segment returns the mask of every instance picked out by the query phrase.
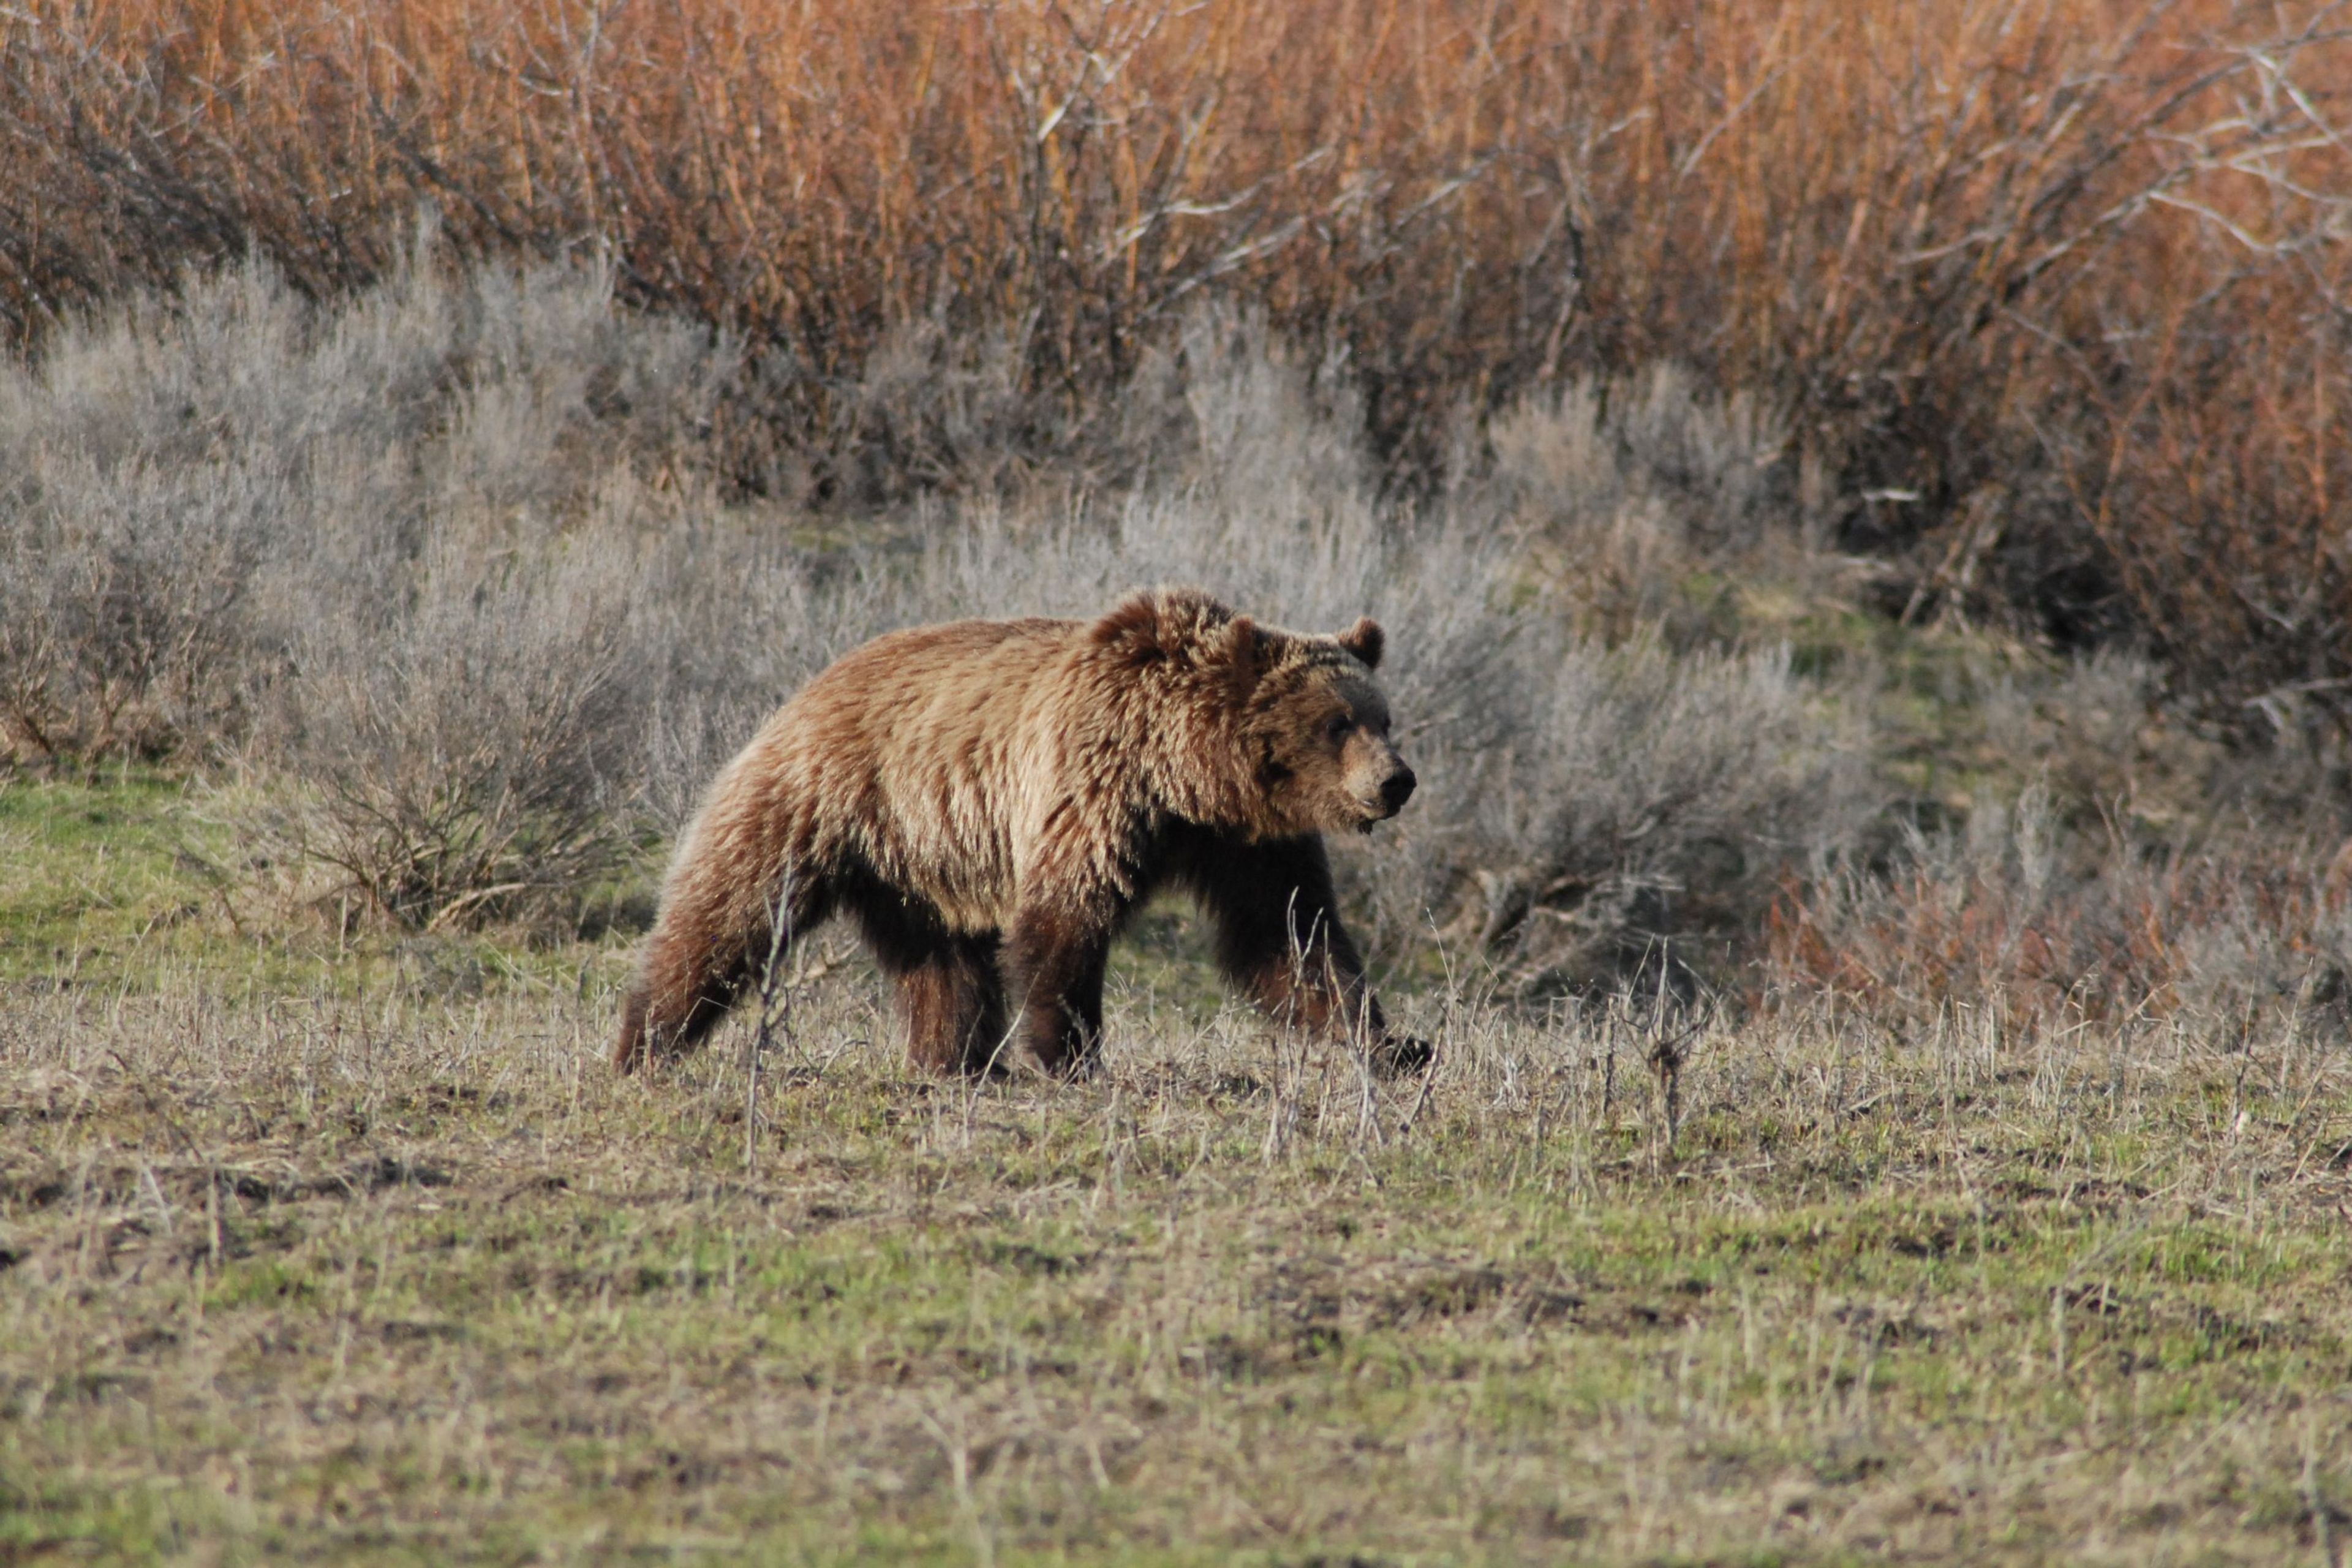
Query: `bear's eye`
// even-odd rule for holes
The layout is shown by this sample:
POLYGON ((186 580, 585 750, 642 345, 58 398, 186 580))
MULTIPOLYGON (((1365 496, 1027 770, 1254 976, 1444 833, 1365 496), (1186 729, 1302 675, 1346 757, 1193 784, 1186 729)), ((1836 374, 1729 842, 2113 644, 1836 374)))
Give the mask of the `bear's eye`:
POLYGON ((1353 727, 1353 720, 1345 712, 1335 715, 1328 721, 1325 728, 1328 737, 1334 741, 1342 740, 1353 727))

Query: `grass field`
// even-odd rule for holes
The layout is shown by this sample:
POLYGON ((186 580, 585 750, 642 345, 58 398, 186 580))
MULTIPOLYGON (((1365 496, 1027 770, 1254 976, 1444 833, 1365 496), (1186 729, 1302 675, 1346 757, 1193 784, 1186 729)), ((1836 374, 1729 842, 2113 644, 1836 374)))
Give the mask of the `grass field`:
POLYGON ((1827 1002, 1711 1027, 1692 1042, 1671 1142, 1644 1023, 1619 1008, 1509 1017, 1479 1006, 1472 983, 1403 1001, 1443 1053, 1429 1082, 1378 1083, 1214 1005, 1179 916, 1154 916, 1116 966, 1108 1068, 1085 1085, 965 1088, 908 1079, 848 946, 814 951, 751 1088, 745 1030, 670 1078, 618 1082, 601 1062, 625 943, 501 949, 494 939, 339 946, 333 931, 239 931, 205 894, 185 799, 139 778, 0 788, 0 1562, 939 1562, 2344 1563, 2352 1512, 2352 1054, 2309 1021, 2237 1037, 2178 1022, 2004 1033, 1989 1008, 1900 1037, 1827 1002), (110 870, 94 869, 89 829, 104 815, 110 870))

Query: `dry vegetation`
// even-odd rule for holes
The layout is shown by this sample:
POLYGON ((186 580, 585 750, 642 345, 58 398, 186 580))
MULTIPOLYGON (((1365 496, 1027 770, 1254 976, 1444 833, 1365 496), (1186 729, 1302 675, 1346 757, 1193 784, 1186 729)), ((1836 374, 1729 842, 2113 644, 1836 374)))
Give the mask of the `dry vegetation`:
POLYGON ((1188 304, 1212 293, 1246 300, 1363 387, 1375 442, 1398 476, 1426 483, 1471 426, 1565 373, 1622 377, 1663 361, 1791 405, 1845 542, 1903 560, 1898 604, 1996 610, 2068 639, 2128 631, 2151 640, 2232 723, 2295 725, 2340 711, 2352 578, 2341 558, 2352 436, 2346 321, 2352 51, 2333 5, 2101 0, 1801 0, 1462 5, 1412 0, 965 5, 562 0, 312 0, 280 5, 34 0, 0 23, 0 296, 19 334, 39 336, 68 310, 257 249, 312 294, 336 293, 396 268, 421 200, 472 256, 609 250, 625 296, 733 328, 761 353, 754 410, 798 430, 858 437, 812 476, 824 489, 918 484, 983 447, 1013 462, 1077 440, 1188 304), (1016 395, 957 431, 951 395, 911 421, 874 420, 863 377, 883 363, 915 379, 1001 384, 1016 395))
POLYGON ((0 11, 0 1561, 832 1559, 2342 1563, 2352 1538, 2352 50, 2335 6, 2030 1, 1000 5, 32 0, 0 11), (1383 984, 1442 1053, 1429 1080, 1384 1085, 1219 1009, 1181 913, 1154 910, 1119 955, 1108 1070, 1085 1086, 908 1081, 846 941, 803 959, 752 1089, 749 1026, 670 1079, 619 1085, 595 1067, 659 858, 709 773, 774 702, 845 648, 889 627, 963 614, 1072 613, 1175 579, 1304 627, 1381 616, 1416 801, 1339 868, 1383 984))
POLYGON ((1443 1057, 1428 1083, 1379 1084, 1345 1059, 1300 1054, 1182 990, 1179 937, 1160 927, 1119 965, 1108 1070, 1085 1087, 968 1089, 902 1076, 866 981, 839 970, 793 990, 755 1100, 744 1076, 746 1030, 666 1081, 615 1080, 601 1067, 616 953, 576 954, 473 999, 413 982, 223 1001, 236 977, 164 963, 132 986, 16 997, 1 1023, 0 1538, 17 1559, 546 1563, 691 1560, 1596 1562, 2340 1563, 2352 1530, 2352 1332, 2345 1205, 2352 1199, 2352 1066, 2334 1036, 2173 1024, 2011 1032, 1994 1009, 1955 1010, 1901 1034, 1834 1005, 1684 1038, 1678 1131, 1647 1062, 1658 1036, 1619 1006, 1519 1016, 1442 991, 1415 1005, 1443 1057))
MULTIPOLYGON (((2032 1013, 2332 1006, 2352 972, 2336 747, 2294 731, 2254 753, 2223 747, 2159 705, 2158 668, 2115 651, 2064 659, 1956 623, 1914 630, 1867 613, 1874 578, 1829 546, 1821 482, 1782 407, 1662 368, 1517 399, 1433 497, 1383 495, 1354 385, 1243 311, 1201 303, 1105 402, 1097 456, 854 511, 730 488, 722 407, 754 372, 733 339, 616 305, 604 268, 447 270, 426 234, 392 279, 344 300, 312 306, 259 262, 59 327, 36 358, 0 370, 0 737, 23 766, 159 763, 208 782, 206 813, 240 829, 216 854, 215 880, 280 913, 427 931, 501 922, 568 936, 642 917, 648 869, 710 773, 765 710, 841 650, 890 627, 961 614, 1087 613, 1143 581, 1199 581, 1277 620, 1322 627, 1376 613, 1402 653, 1391 678, 1412 756, 1433 787, 1397 830, 1347 853, 1343 868, 1383 962, 1434 977, 1440 940, 1477 957, 1522 998, 1662 979, 1750 1003, 1830 988, 1918 1015, 1996 992, 2032 1013), (2004 826, 2021 802, 2034 824, 2011 852, 2004 826)), ((1003 454, 992 430, 1013 394, 908 374, 887 344, 860 378, 870 423, 945 431, 958 451, 1003 454)), ((860 449, 856 437, 817 449, 772 439, 778 464, 860 449)))
MULTIPOLYGON (((1425 945, 1433 922, 1516 957, 1524 979, 1604 975, 1659 934, 1759 916, 1782 868, 1835 849, 1869 814, 1875 786, 1858 763, 1856 730, 1770 646, 1677 652, 1652 635, 1614 645, 1585 633, 1547 574, 1527 563, 1507 497, 1556 479, 1505 467, 1446 508, 1422 512, 1377 499, 1347 393, 1288 362, 1260 323, 1202 308, 1172 351, 1116 395, 1139 479, 1095 492, 1056 485, 934 501, 845 524, 782 502, 722 495, 707 416, 736 369, 725 342, 614 308, 603 273, 553 268, 449 282, 422 258, 389 285, 315 310, 256 266, 60 334, 36 365, 0 371, 8 482, 0 496, 0 719, 24 761, 131 757, 205 767, 247 840, 223 873, 298 906, 427 930, 504 918, 569 930, 614 900, 760 715, 839 652, 890 627, 962 614, 1091 613, 1141 582, 1197 581, 1285 623, 1327 628, 1372 611, 1411 653, 1392 679, 1417 766, 1448 786, 1411 826, 1348 861, 1391 955, 1425 945), (1695 879, 1706 885, 1686 921, 1668 906, 1695 879)), ((1754 468, 1759 447, 1719 432, 1722 416, 1685 388, 1652 421, 1725 470, 1754 468)), ((1599 448, 1575 409, 1520 416, 1599 448)), ((1548 531, 1566 546, 1608 531, 1608 508, 1548 531)))

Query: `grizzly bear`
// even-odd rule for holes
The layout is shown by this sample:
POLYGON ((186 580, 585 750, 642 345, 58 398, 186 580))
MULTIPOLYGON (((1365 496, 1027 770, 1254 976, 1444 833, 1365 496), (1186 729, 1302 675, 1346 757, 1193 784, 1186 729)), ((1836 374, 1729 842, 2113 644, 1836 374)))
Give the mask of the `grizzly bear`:
POLYGON ((1088 1069, 1099 1051, 1106 956, 1127 915, 1163 885, 1190 890, 1213 922, 1219 967, 1244 994, 1282 1024, 1363 1046, 1387 1069, 1423 1066, 1428 1047, 1389 1032, 1338 912, 1321 833, 1393 817, 1416 784, 1391 739, 1389 709, 1372 678, 1385 638, 1369 617, 1338 637, 1304 636, 1261 626, 1196 590, 1138 592, 1097 620, 971 620, 892 633, 850 652, 789 700, 719 775, 677 850, 640 969, 626 996, 614 1062, 622 1071, 679 1053, 712 1028, 764 964, 835 912, 852 916, 895 990, 912 1062, 932 1071, 983 1074, 1013 1066, 1059 1076, 1088 1069))

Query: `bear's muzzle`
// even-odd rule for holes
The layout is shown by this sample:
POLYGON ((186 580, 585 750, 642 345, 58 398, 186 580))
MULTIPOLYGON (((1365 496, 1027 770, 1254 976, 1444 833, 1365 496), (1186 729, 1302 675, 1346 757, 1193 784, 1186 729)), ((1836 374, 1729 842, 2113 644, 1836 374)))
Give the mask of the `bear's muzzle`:
POLYGON ((1416 787, 1417 780, 1411 768, 1401 763, 1380 784, 1375 800, 1365 803, 1366 814, 1355 824, 1358 833, 1369 835, 1377 823, 1396 816, 1416 787))
POLYGON ((1392 816, 1400 812, 1416 787, 1417 779, 1410 768, 1402 765, 1383 784, 1380 792, 1385 816, 1392 816))

